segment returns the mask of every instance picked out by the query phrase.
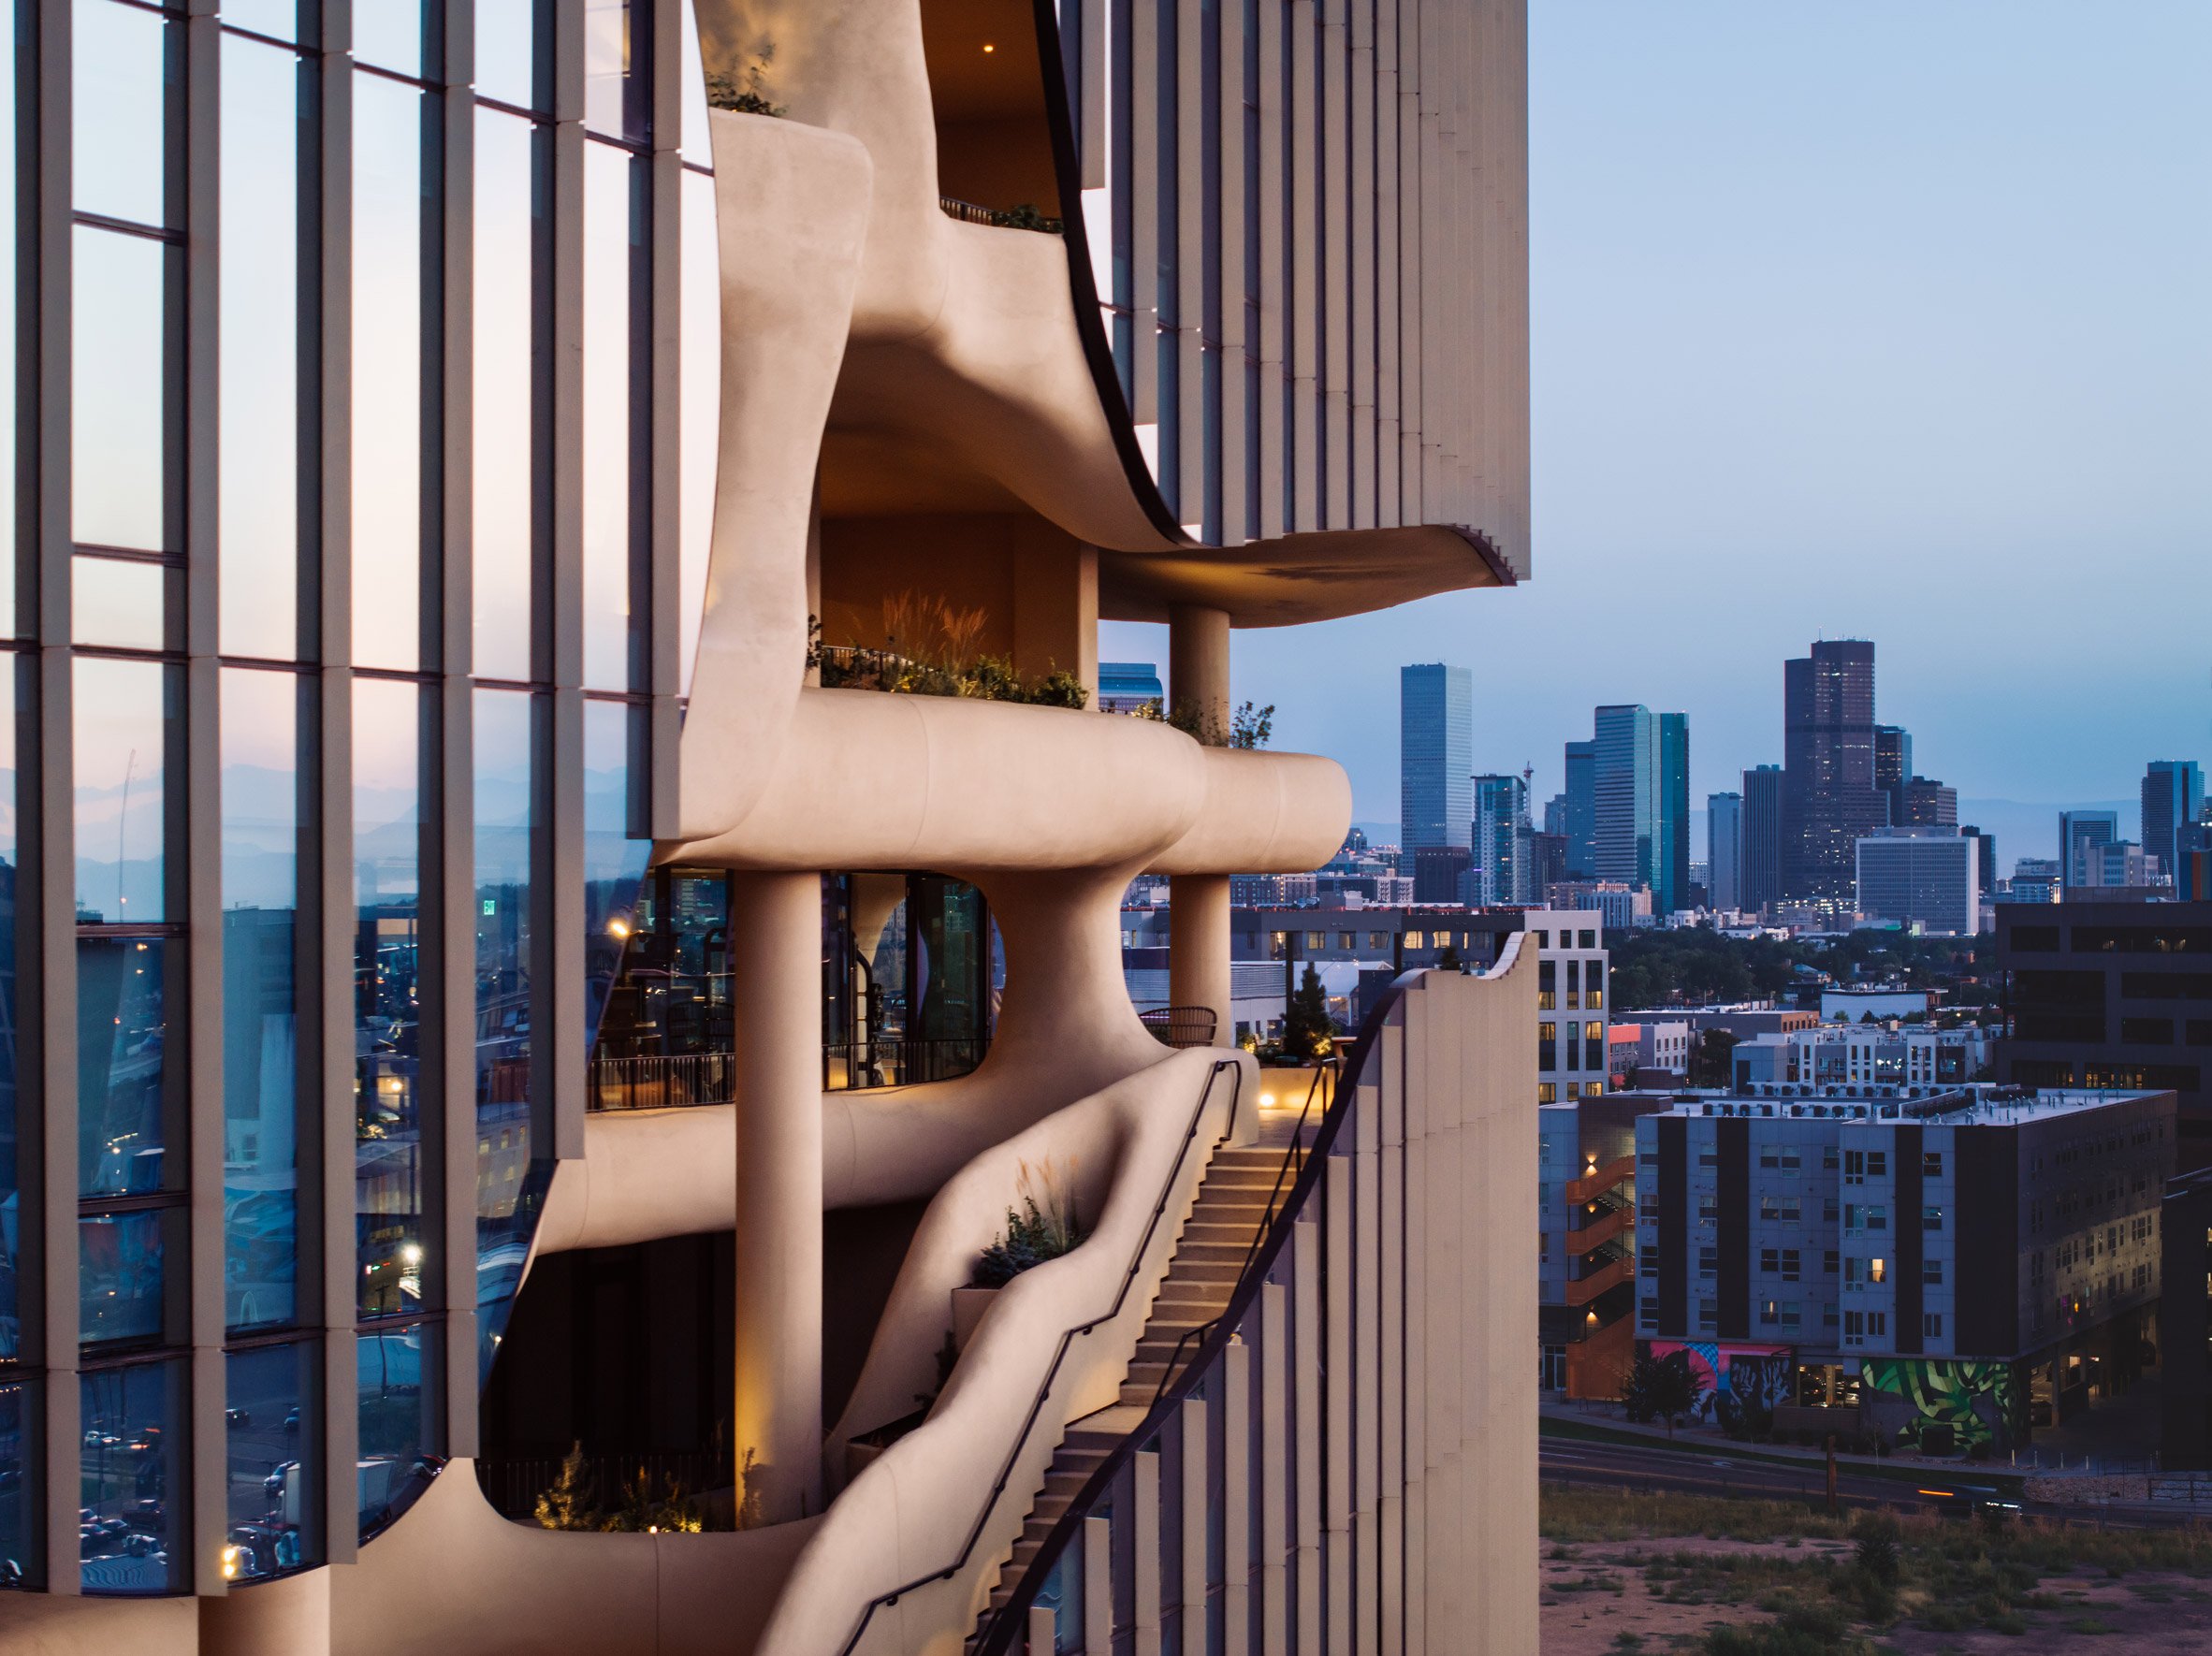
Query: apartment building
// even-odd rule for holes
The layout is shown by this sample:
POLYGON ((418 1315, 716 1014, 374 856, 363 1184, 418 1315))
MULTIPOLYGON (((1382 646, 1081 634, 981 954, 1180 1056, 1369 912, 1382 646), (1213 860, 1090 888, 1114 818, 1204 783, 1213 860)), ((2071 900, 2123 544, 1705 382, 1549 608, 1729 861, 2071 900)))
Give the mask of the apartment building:
POLYGON ((1855 1407, 1862 1428, 1931 1447, 2008 1446, 2132 1381, 2153 1337, 2160 1289, 2160 1204, 2176 1149, 2171 1092, 1765 1084, 1679 1101, 1637 1119, 1637 1334, 1656 1355, 1687 1349, 1714 1389, 1742 1406, 1855 1407))
POLYGON ((1653 1095, 1632 1092, 1541 1106, 1538 1111, 1538 1282, 1539 1383, 1544 1390, 1573 1400, 1617 1400, 1634 1364, 1637 1264, 1635 1117, 1664 1107, 1653 1095))
POLYGON ((1954 1086, 1992 1078, 1995 1035, 1978 1026, 1943 1030, 1899 1024, 1876 1025, 1842 1024, 1784 1033, 1760 1035, 1737 1043, 1731 1053, 1733 1083, 1740 1090, 1773 1083, 1845 1086, 1954 1086))
POLYGON ((1535 951, 1509 939, 1483 971, 1396 977, 1303 1126, 1279 1112, 1232 1039, 1231 875, 1317 868, 1346 841, 1350 790, 1330 760, 1231 746, 1231 632, 1319 620, 1528 576, 1524 15, 1512 0, 1379 9, 754 4, 753 0, 80 1, 18 7, 0 55, 15 245, 0 345, 10 385, 0 875, 0 1649, 153 1656, 559 1650, 579 1656, 1112 1649, 1181 1638, 1279 1649, 1326 1578, 1346 1626, 1404 1605, 1406 1650, 1526 1650, 1535 1638, 1534 1379, 1522 1343, 1490 1337, 1535 1270, 1531 1091, 1535 951), (1035 1178, 1057 1182, 1087 1238, 1007 1284, 948 1359, 952 1302, 1035 1178), (1169 999, 1189 1018, 1151 1027, 1125 992, 1112 915, 1136 876, 1170 881, 1169 999), (1103 710, 1102 618, 1167 624, 1166 720, 1103 710), (1165 1591, 1135 1592, 1136 1536, 1164 1534, 1165 1591), (1404 1309, 1354 1321, 1345 1271, 1404 1309))

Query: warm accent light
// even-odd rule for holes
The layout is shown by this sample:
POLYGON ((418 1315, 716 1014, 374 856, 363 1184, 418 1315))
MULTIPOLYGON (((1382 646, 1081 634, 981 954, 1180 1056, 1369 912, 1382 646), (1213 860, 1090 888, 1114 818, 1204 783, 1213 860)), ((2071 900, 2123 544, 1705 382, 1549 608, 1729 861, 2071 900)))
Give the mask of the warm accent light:
POLYGON ((618 939, 625 939, 631 936, 632 928, 627 919, 618 915, 610 919, 607 929, 609 933, 618 939))
POLYGON ((991 43, 984 43, 982 49, 983 52, 987 54, 995 52, 996 49, 995 45, 991 43))

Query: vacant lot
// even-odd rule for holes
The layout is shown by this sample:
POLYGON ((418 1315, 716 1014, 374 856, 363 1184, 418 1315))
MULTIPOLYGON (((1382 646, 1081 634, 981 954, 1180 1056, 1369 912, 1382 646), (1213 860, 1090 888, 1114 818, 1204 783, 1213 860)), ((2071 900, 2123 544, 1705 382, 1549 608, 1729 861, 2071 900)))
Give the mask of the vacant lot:
POLYGON ((1826 1651, 1899 1651, 1903 1656, 1977 1656, 2109 1635, 2114 1652, 2137 1648, 2212 1656, 2212 1533, 2098 1531, 2022 1521, 1994 1526, 1957 1519, 1867 1513, 1839 1519, 1789 1503, 1547 1489, 1543 1494, 1542 1630, 1544 1656, 1616 1656, 1627 1652, 1710 1651, 1714 1656, 1812 1656, 1826 1651))

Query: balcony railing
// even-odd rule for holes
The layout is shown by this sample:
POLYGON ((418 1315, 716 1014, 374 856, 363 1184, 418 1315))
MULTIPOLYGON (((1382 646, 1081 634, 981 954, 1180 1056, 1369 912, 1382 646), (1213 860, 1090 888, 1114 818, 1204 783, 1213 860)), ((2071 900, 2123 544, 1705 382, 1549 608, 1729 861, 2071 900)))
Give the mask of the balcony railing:
POLYGON ((1636 1157, 1631 1155, 1620 1157, 1566 1184, 1565 1189, 1567 1199, 1574 1203, 1586 1202, 1623 1183, 1633 1184, 1636 1174, 1636 1157))
POLYGON ((939 207, 947 215, 962 222, 995 227, 1025 229, 1056 235, 1064 233, 1064 222, 1059 218, 1044 214, 1033 205, 1025 203, 1010 209, 992 209, 956 198, 939 196, 939 207))
POLYGON ((1566 1286, 1566 1300, 1569 1304, 1582 1306, 1632 1278, 1634 1261, 1623 1258, 1617 1259, 1590 1274, 1568 1282, 1566 1286))
POLYGON ((1215 1045, 1218 1015, 1214 1008, 1201 1006, 1163 1006, 1147 1008, 1139 1013, 1146 1028, 1164 1045, 1178 1049, 1215 1045))
POLYGON ((987 1038, 979 1034, 939 1038, 904 1037, 824 1044, 823 1051, 823 1091, 838 1091, 909 1085, 956 1079, 978 1068, 988 1047, 987 1038))
POLYGON ((597 1111, 652 1110, 729 1102, 734 1099, 735 1054, 728 1053, 619 1056, 595 1053, 588 1073, 588 1108, 597 1111))

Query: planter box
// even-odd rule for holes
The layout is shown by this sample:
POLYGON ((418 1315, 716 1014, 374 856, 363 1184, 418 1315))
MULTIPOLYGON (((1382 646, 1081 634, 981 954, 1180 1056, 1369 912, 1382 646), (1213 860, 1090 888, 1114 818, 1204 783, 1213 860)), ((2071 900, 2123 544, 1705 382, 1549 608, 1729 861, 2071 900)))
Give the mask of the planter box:
POLYGON ((976 1328, 1000 1290, 995 1287, 964 1286, 953 1289, 951 1294, 953 1324, 952 1329, 955 1352, 964 1352, 976 1328))

